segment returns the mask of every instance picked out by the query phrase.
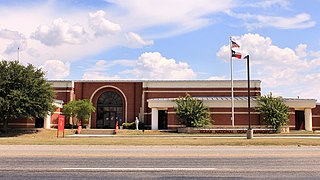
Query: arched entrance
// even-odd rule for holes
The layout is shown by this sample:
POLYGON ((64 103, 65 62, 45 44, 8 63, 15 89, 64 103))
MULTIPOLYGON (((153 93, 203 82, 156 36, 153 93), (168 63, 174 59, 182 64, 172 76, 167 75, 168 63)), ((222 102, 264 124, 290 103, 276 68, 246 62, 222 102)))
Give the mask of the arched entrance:
POLYGON ((116 121, 118 121, 119 125, 122 121, 123 119, 124 110, 123 112, 123 98, 117 93, 113 91, 109 91, 102 93, 98 99, 97 104, 97 113, 96 128, 101 129, 114 129, 116 125, 116 121))

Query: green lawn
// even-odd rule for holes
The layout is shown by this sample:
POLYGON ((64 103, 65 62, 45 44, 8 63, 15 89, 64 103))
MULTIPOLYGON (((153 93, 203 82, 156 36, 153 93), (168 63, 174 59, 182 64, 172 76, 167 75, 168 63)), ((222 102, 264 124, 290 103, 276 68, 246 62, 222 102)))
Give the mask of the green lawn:
MULTIPOLYGON (((17 135, 11 134, 9 138, 2 134, 0 138, 0 144, 3 145, 182 145, 206 146, 225 145, 245 146, 256 145, 277 145, 282 146, 293 145, 320 146, 320 139, 289 138, 279 138, 275 139, 271 138, 254 138, 250 140, 246 140, 246 135, 242 134, 243 138, 218 138, 220 137, 212 138, 203 138, 192 135, 160 132, 158 131, 145 131, 145 134, 138 134, 137 136, 138 131, 131 131, 124 134, 120 134, 116 136, 95 138, 91 137, 83 138, 70 137, 60 138, 56 138, 56 130, 41 130, 40 132, 27 134, 19 134, 17 135), (157 135, 157 137, 152 137, 152 135, 157 135), (169 135, 173 136, 175 137, 166 137, 169 135)), ((219 136, 219 134, 199 134, 202 136, 219 136)), ((66 130, 64 135, 68 135, 72 134, 72 130, 66 130)), ((291 133, 291 135, 301 135, 301 132, 297 133, 291 133)), ((271 136, 269 135, 261 135, 257 134, 253 136, 271 136)), ((237 134, 227 134, 230 136, 234 136, 237 134)), ((302 135, 311 135, 306 133, 302 135)))

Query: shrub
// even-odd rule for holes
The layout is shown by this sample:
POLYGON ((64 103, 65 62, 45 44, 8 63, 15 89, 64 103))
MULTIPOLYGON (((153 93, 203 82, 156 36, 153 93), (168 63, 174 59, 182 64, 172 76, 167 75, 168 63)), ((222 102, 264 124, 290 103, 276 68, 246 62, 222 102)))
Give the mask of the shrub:
POLYGON ((286 125, 289 119, 289 107, 284 103, 282 98, 280 97, 273 97, 271 92, 270 94, 263 96, 258 97, 258 105, 255 109, 262 115, 262 120, 267 123, 267 124, 272 126, 277 132, 280 132, 280 128, 285 125, 286 125))
POLYGON ((126 129, 135 129, 135 123, 133 122, 125 122, 123 123, 122 124, 123 128, 126 129))
POLYGON ((188 127, 211 127, 212 125, 210 113, 208 107, 206 107, 203 103, 203 101, 192 97, 188 94, 187 93, 185 97, 180 97, 175 101, 177 105, 176 110, 178 118, 178 121, 182 124, 186 125, 188 127))
MULTIPOLYGON (((123 129, 136 129, 136 127, 135 122, 128 122, 126 123, 125 121, 123 124, 122 122, 123 129)), ((144 127, 144 123, 143 122, 139 122, 139 130, 142 130, 146 127, 144 127)))

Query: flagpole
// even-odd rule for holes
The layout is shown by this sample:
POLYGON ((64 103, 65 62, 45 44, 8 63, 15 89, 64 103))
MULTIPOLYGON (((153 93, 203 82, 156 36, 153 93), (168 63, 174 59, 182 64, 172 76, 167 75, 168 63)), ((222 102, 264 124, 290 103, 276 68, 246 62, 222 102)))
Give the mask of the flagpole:
POLYGON ((251 127, 251 112, 250 97, 250 71, 249 67, 250 67, 249 55, 248 54, 245 58, 247 59, 247 72, 248 88, 248 126, 247 135, 247 139, 252 139, 253 137, 253 131, 251 127))
POLYGON ((231 76, 231 104, 232 108, 231 106, 232 112, 231 120, 232 122, 232 127, 234 127, 234 95, 233 80, 233 67, 232 52, 232 36, 230 36, 230 60, 231 76))

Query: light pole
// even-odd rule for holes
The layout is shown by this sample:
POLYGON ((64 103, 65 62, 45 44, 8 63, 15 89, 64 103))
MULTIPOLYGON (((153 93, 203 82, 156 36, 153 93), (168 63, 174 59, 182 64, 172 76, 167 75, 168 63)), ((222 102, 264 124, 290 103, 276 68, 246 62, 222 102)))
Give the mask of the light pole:
POLYGON ((247 59, 247 72, 248 88, 248 126, 247 135, 247 139, 252 139, 253 137, 253 131, 251 127, 251 113, 250 98, 250 72, 249 65, 250 67, 249 60, 249 55, 245 56, 245 59, 247 59))

